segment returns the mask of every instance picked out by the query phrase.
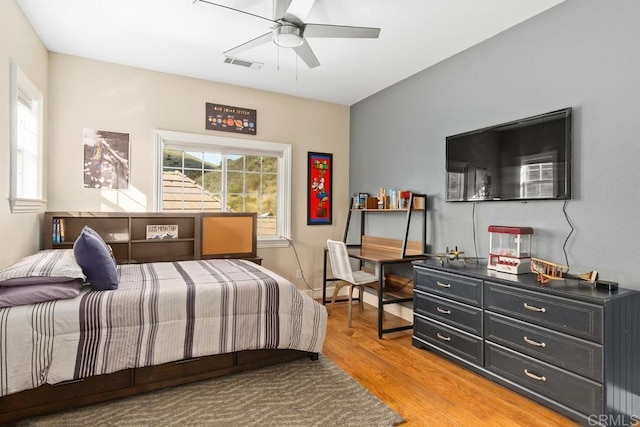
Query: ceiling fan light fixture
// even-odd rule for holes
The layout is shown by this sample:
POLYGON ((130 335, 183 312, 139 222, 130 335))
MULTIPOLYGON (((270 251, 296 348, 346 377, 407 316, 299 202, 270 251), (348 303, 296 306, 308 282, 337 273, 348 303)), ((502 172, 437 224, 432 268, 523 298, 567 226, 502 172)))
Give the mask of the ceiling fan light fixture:
POLYGON ((302 32, 300 28, 294 25, 277 25, 273 30, 273 34, 272 39, 275 44, 281 47, 288 48, 293 48, 302 45, 303 41, 302 32))

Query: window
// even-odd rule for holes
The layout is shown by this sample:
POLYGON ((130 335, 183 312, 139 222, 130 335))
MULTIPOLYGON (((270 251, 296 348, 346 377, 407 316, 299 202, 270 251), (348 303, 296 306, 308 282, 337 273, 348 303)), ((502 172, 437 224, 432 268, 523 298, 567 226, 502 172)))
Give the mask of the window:
POLYGON ((41 210, 45 202, 43 197, 43 96, 38 89, 17 65, 13 64, 11 78, 11 182, 10 203, 12 212, 37 212, 41 210))
POLYGON ((172 212, 183 211, 256 212, 258 216, 258 239, 259 247, 286 245, 288 242, 280 237, 290 238, 290 203, 291 146, 287 144, 164 131, 156 131, 157 170, 155 207, 157 211, 172 212))

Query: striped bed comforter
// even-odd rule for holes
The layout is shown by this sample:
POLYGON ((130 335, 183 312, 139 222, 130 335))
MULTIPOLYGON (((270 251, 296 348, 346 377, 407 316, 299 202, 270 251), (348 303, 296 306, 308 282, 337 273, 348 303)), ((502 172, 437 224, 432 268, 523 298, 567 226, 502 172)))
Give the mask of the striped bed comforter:
POLYGON ((291 282, 260 266, 243 260, 203 260, 126 265, 119 266, 120 282, 118 290, 97 292, 85 287, 77 298, 0 309, 0 396, 43 385, 113 372, 128 368, 156 365, 181 359, 253 349, 294 349, 313 352, 321 352, 326 330, 327 315, 325 307, 303 294, 291 282))

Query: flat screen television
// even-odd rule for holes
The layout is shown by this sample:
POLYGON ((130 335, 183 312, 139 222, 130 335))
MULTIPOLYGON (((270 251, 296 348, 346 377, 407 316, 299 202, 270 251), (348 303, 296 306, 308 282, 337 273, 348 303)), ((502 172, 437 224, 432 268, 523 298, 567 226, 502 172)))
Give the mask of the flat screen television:
POLYGON ((564 200, 571 199, 571 172, 572 108, 564 109, 455 135, 446 138, 446 193, 445 200, 449 202, 462 201, 549 200, 564 200))

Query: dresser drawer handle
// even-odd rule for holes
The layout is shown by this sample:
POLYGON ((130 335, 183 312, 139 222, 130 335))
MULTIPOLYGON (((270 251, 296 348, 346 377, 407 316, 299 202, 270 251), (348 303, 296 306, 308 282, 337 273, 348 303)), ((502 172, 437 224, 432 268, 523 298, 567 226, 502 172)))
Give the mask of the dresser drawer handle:
POLYGON ((438 306, 437 308, 436 308, 439 313, 446 314, 448 315, 451 314, 451 310, 447 310, 443 309, 438 306))
POLYGON ((546 377, 544 376, 539 376, 529 372, 527 369, 524 369, 524 373, 529 377, 538 381, 546 382, 546 377))
POLYGON ((526 303, 524 303, 524 308, 525 308, 532 311, 538 312, 542 312, 542 313, 546 312, 546 310, 545 308, 541 308, 534 306, 532 306, 526 303))
POLYGON ((546 347, 546 343, 542 342, 538 342, 530 339, 526 336, 524 336, 524 341, 528 344, 539 347, 546 347))
POLYGON ((436 282, 437 286, 444 288, 450 288, 451 286, 450 284, 439 282, 441 281, 438 281, 436 282))
POLYGON ((437 338, 443 341, 450 341, 451 339, 452 338, 443 335, 439 333, 437 333, 437 338))

